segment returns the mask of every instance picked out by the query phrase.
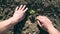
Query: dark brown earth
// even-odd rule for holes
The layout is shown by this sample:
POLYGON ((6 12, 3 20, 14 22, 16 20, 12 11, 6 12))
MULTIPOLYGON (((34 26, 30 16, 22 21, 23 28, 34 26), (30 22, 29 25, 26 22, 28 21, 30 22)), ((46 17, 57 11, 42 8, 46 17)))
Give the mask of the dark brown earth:
POLYGON ((38 26, 35 20, 36 16, 41 15, 47 16, 53 23, 54 27, 58 29, 60 32, 60 22, 59 24, 60 20, 60 0, 0 0, 0 21, 6 20, 7 19, 11 17, 12 17, 12 16, 14 12, 14 10, 16 7, 17 6, 22 5, 20 4, 26 5, 27 5, 27 6, 29 9, 26 13, 25 19, 24 20, 20 22, 12 28, 11 27, 11 31, 7 32, 7 34, 47 34, 49 33, 45 31, 38 26), (35 10, 37 12, 33 15, 29 14, 30 9, 31 10, 35 10))

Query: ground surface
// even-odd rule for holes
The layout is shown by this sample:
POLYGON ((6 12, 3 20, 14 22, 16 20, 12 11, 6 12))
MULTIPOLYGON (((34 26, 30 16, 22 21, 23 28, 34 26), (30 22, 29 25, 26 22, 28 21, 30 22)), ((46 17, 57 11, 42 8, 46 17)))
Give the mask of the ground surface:
POLYGON ((12 33, 17 34, 49 34, 47 32, 42 29, 38 26, 37 25, 36 21, 35 20, 36 16, 41 15, 47 16, 53 23, 54 27, 58 29, 60 32, 60 22, 59 24, 60 20, 60 0, 0 0, 0 21, 6 20, 7 19, 11 17, 12 17, 12 16, 14 12, 14 8, 15 10, 16 6, 18 6, 22 4, 27 5, 27 6, 29 9, 26 14, 26 15, 25 19, 18 24, 16 25, 12 28, 10 29, 12 30, 7 33, 9 34, 14 34, 12 33), (33 15, 30 15, 29 12, 31 10, 35 10, 37 12, 33 15))

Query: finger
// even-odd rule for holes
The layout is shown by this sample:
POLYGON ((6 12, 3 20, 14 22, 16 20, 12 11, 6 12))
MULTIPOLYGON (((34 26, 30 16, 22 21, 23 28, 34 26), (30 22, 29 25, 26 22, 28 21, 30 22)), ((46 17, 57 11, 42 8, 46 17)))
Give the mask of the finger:
POLYGON ((19 8, 19 10, 21 10, 23 6, 22 4, 19 8))
POLYGON ((29 9, 27 8, 23 11, 25 12, 29 9))
POLYGON ((35 18, 39 20, 41 17, 42 16, 38 16, 35 18))
POLYGON ((44 24, 42 24, 37 20, 38 25, 43 29, 45 29, 44 24))
POLYGON ((15 10, 18 10, 18 6, 17 6, 15 10))
POLYGON ((36 19, 40 21, 41 24, 45 23, 46 21, 44 16, 38 16, 36 19))
POLYGON ((27 5, 24 5, 21 10, 24 10, 26 6, 27 5))
POLYGON ((43 23, 43 19, 39 18, 41 17, 35 17, 37 18, 35 19, 39 21, 42 26, 43 23))
POLYGON ((42 27, 39 21, 37 20, 38 25, 41 27, 42 27))

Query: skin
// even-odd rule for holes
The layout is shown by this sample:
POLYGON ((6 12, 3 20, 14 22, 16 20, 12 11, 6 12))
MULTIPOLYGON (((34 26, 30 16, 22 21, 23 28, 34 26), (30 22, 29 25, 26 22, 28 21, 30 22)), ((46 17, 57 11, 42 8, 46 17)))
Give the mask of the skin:
POLYGON ((45 30, 50 34, 60 34, 60 33, 57 29, 56 30, 52 24, 52 22, 45 16, 39 16, 35 19, 37 19, 38 24, 41 28, 45 30))
POLYGON ((28 9, 27 7, 26 9, 26 5, 21 5, 20 7, 16 7, 15 12, 13 16, 14 17, 12 17, 7 20, 1 21, 0 24, 0 34, 4 34, 8 31, 11 30, 9 29, 18 23, 18 22, 24 19, 25 13, 28 9))
MULTIPOLYGON (((0 22, 0 34, 4 34, 8 31, 9 31, 12 26, 13 28, 15 24, 16 25, 18 22, 23 20, 25 15, 25 12, 29 9, 25 7, 27 6, 25 5, 21 5, 20 7, 16 7, 15 12, 13 15, 14 16, 6 20, 0 22)), ((45 16, 37 16, 37 18, 36 18, 39 26, 48 32, 50 33, 48 34, 60 34, 58 30, 54 28, 51 21, 45 16)))

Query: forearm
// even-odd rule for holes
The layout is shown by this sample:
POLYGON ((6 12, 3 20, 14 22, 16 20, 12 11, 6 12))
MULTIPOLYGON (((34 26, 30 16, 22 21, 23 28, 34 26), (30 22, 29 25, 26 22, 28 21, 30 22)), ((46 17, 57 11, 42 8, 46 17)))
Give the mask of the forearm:
POLYGON ((10 18, 10 19, 3 21, 0 22, 0 33, 9 31, 9 29, 15 25, 15 20, 14 22, 13 18, 10 18))
POLYGON ((48 29, 49 34, 60 34, 60 33, 57 29, 52 26, 52 27, 48 29))

